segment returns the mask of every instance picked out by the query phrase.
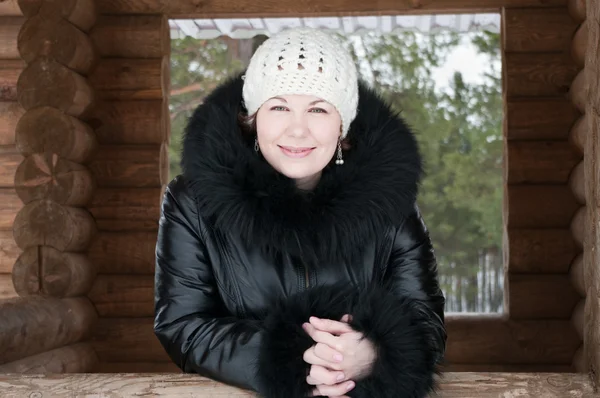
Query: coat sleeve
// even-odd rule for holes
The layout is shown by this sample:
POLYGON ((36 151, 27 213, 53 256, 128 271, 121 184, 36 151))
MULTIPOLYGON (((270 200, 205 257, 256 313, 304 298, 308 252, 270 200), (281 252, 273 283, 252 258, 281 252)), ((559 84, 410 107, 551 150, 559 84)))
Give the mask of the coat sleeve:
POLYGON ((218 381, 249 390, 256 390, 255 379, 255 361, 262 337, 262 329, 258 321, 237 319, 229 315, 222 302, 205 248, 195 202, 183 186, 183 181, 175 179, 167 188, 163 198, 156 249, 155 290, 155 308, 154 331, 159 341, 175 364, 188 373, 197 373, 218 381))
POLYGON ((387 269, 382 281, 383 291, 369 297, 373 311, 371 316, 361 311, 360 324, 355 327, 366 332, 378 347, 378 358, 374 366, 371 376, 362 382, 360 387, 366 396, 378 397, 397 396, 419 398, 429 396, 436 388, 435 376, 440 373, 438 366, 443 361, 447 337, 444 321, 444 313, 445 299, 439 285, 437 263, 428 231, 416 204, 414 210, 397 230, 393 241, 393 245, 387 269))
POLYGON ((357 386, 346 395, 353 398, 425 398, 436 389, 435 376, 440 373, 437 367, 442 360, 445 351, 446 335, 444 323, 444 299, 437 280, 437 266, 429 235, 417 207, 393 233, 387 267, 378 282, 366 287, 349 286, 342 283, 316 287, 287 299, 285 303, 271 311, 265 324, 265 338, 259 354, 259 382, 268 397, 306 397, 310 389, 305 380, 309 368, 302 361, 303 352, 315 343, 302 331, 301 325, 310 315, 330 319, 340 319, 342 315, 347 313, 352 315, 351 326, 373 342, 377 351, 377 358, 370 374, 360 380, 355 380, 357 386))

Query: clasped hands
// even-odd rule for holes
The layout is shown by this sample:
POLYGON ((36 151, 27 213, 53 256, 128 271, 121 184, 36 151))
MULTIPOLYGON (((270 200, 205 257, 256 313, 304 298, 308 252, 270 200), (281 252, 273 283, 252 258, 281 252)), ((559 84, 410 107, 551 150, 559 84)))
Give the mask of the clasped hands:
POLYGON ((364 338, 362 333, 355 331, 348 323, 350 319, 350 315, 344 315, 340 321, 311 317, 302 327, 310 337, 317 343, 304 352, 303 360, 311 365, 310 372, 307 378, 307 383, 314 386, 311 396, 326 396, 330 398, 349 398, 345 394, 355 387, 355 382, 369 375, 377 354, 374 346, 369 339, 364 338))

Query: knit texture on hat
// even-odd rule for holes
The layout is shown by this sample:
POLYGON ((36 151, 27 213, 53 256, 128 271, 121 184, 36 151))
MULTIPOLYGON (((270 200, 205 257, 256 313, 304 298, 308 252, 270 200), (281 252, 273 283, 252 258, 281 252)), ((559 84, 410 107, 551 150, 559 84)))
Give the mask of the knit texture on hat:
POLYGON ((340 112, 342 123, 342 137, 346 136, 350 125, 356 116, 358 100, 358 91, 357 70, 350 54, 334 37, 321 30, 304 27, 286 30, 275 35, 264 42, 255 52, 246 71, 243 90, 243 98, 248 114, 252 115, 270 98, 280 95, 314 95, 332 104, 340 112))

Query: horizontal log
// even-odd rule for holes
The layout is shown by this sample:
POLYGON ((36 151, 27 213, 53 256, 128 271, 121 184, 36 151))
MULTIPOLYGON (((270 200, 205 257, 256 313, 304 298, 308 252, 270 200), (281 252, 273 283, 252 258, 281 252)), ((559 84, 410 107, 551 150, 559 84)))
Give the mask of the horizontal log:
POLYGON ((147 232, 158 231, 158 219, 134 219, 130 220, 108 219, 97 219, 96 222, 99 230, 115 232, 145 231, 147 232))
POLYGON ((18 0, 19 5, 24 15, 29 18, 39 15, 46 19, 58 20, 63 18, 83 31, 87 31, 96 23, 97 17, 97 8, 95 0, 18 0))
POLYGON ((573 170, 569 178, 569 185, 573 193, 579 204, 584 205, 586 204, 585 189, 586 191, 585 182, 585 175, 584 162, 582 159, 573 170))
POLYGON ((83 341, 91 336, 97 317, 93 307, 87 298, 58 299, 47 297, 31 296, 26 298, 21 297, 0 301, 0 314, 2 321, 0 325, 0 364, 8 363, 57 348, 83 341))
POLYGON ((22 16, 22 12, 19 7, 17 0, 2 0, 4 1, 0 1, 0 16, 22 16))
MULTIPOLYGON (((91 203, 88 208, 98 224, 100 230, 105 229, 100 227, 101 223, 111 224, 116 223, 110 230, 117 228, 120 230, 135 230, 134 225, 138 222, 151 226, 151 231, 156 231, 158 224, 158 220, 160 216, 160 207, 164 190, 164 186, 159 188, 100 188, 96 191, 91 203)), ((148 229, 144 228, 141 230, 145 231, 148 229)))
POLYGON ((536 8, 508 8, 503 10, 502 20, 504 25, 503 43, 505 52, 563 52, 570 48, 572 38, 578 24, 566 13, 564 7, 542 9, 536 8))
MULTIPOLYGON (((510 321, 498 316, 457 316, 449 315, 447 319, 448 341, 446 361, 453 364, 561 364, 570 365, 574 354, 580 344, 580 340, 572 326, 570 320, 532 320, 510 321)), ((153 330, 153 317, 145 318, 99 318, 98 327, 92 341, 101 361, 114 362, 168 362, 170 359, 156 337, 153 330)))
POLYGON ((588 220, 589 218, 588 213, 588 209, 584 206, 578 209, 573 218, 571 224, 570 229, 573 236, 574 240, 580 248, 584 247, 585 240, 588 234, 588 220))
POLYGON ((2 273, 0 276, 0 301, 6 299, 15 298, 13 297, 18 297, 18 293, 16 291, 13 283, 11 274, 6 274, 2 273))
POLYGON ((72 116, 84 115, 94 100, 94 94, 86 78, 62 65, 58 62, 48 57, 39 57, 29 64, 22 72, 17 83, 18 91, 18 99, 21 105, 27 110, 42 106, 50 106, 63 111, 72 116))
POLYGON ((15 188, 0 188, 0 203, 2 204, 0 207, 0 230, 12 230, 15 218, 19 211, 23 208, 23 204, 16 193, 15 188))
POLYGON ((0 60, 0 101, 17 101, 17 86, 18 80, 25 66, 24 60, 0 60))
POLYGON ((256 17, 323 16, 329 16, 346 14, 361 15, 374 15, 427 14, 439 12, 497 12, 503 7, 545 7, 564 6, 565 0, 449 0, 442 2, 438 0, 423 0, 418 3, 406 2, 399 3, 394 0, 380 0, 376 2, 337 0, 326 2, 315 0, 306 0, 302 2, 270 3, 257 3, 250 0, 236 1, 234 8, 230 3, 219 2, 196 3, 185 0, 103 0, 98 3, 100 14, 167 14, 171 18, 241 18, 256 17))
POLYGON ((578 118, 570 131, 569 136, 569 140, 578 150, 582 154, 584 154, 586 143, 586 138, 588 134, 588 115, 583 115, 582 117, 578 118))
POLYGON ((507 100, 505 109, 506 131, 506 140, 550 140, 555 139, 559 140, 568 138, 569 130, 579 116, 579 113, 572 103, 567 99, 558 97, 552 97, 548 98, 512 98, 507 100))
POLYGON ((168 148, 164 145, 101 145, 92 161, 90 162, 89 167, 96 182, 99 187, 123 187, 138 188, 159 187, 167 183, 168 171, 164 166, 168 161, 168 148))
POLYGON ((90 259, 98 268, 98 273, 117 274, 127 274, 132 278, 137 278, 137 276, 131 274, 153 275, 155 270, 155 251, 157 236, 157 231, 151 232, 107 232, 101 231, 93 241, 88 251, 88 255, 90 259))
POLYGON ((586 18, 586 0, 568 0, 567 2, 569 13, 572 18, 578 22, 583 22, 586 18))
POLYGON ((61 158, 55 154, 46 152, 32 155, 25 158, 17 168, 14 178, 15 189, 20 198, 25 204, 44 199, 51 200, 60 204, 74 206, 84 206, 90 202, 95 186, 90 171, 83 165, 61 158))
POLYGON ((89 212, 83 208, 64 206, 48 200, 38 200, 25 205, 18 213, 14 221, 13 233, 17 245, 23 250, 32 246, 51 246, 62 251, 72 251, 77 252, 86 250, 96 233, 96 226, 94 220, 89 212))
POLYGON ((579 207, 576 199, 567 184, 559 185, 506 185, 505 190, 505 198, 504 202, 506 218, 506 224, 508 228, 569 228, 571 223, 572 218, 579 207))
POLYGON ((588 44, 588 32, 587 21, 584 21, 578 28, 572 41, 571 48, 572 56, 577 65, 581 68, 585 67, 585 62, 586 52, 588 44))
POLYGON ((586 287, 585 283, 584 274, 583 253, 580 253, 573 261, 569 271, 571 281, 574 288, 580 296, 585 297, 586 295, 586 287))
POLYGON ((522 319, 569 319, 581 297, 573 287, 568 274, 513 274, 509 273, 508 281, 509 287, 509 306, 508 310, 511 319, 515 320, 522 319))
POLYGON ((581 113, 585 113, 586 106, 587 100, 587 95, 589 87, 586 81, 586 75, 585 70, 581 70, 574 78, 568 92, 568 96, 570 100, 573 104, 581 113))
POLYGON ((527 183, 567 183, 572 170, 581 161, 582 157, 568 140, 554 141, 508 141, 505 146, 506 154, 506 164, 504 169, 505 177, 505 181, 510 184, 527 183))
POLYGON ((56 374, 75 373, 86 373, 90 372, 97 367, 98 362, 98 358, 93 349, 89 343, 84 342, 70 345, 54 349, 46 352, 9 363, 0 366, 0 373, 37 374, 45 374, 52 373, 56 374))
POLYGON ((14 101, 0 102, 0 146, 15 145, 15 132, 17 124, 19 120, 25 111, 16 100, 14 101))
POLYGON ((97 56, 94 50, 92 42, 88 35, 66 20, 62 19, 48 19, 44 14, 37 14, 26 20, 21 29, 18 38, 18 48, 21 56, 28 64, 40 56, 46 56, 85 76, 97 62, 97 56))
MULTIPOLYGON (((147 395, 151 396, 172 397, 191 396, 201 398, 251 398, 257 394, 195 374, 177 373, 116 374, 108 373, 69 373, 58 375, 24 375, 14 374, 0 375, 0 387, 16 393, 20 397, 31 397, 42 391, 59 396, 67 395, 88 396, 108 396, 116 398, 147 395)), ((550 398, 563 398, 567 396, 575 396, 579 398, 591 398, 597 396, 588 375, 575 373, 494 373, 453 372, 444 374, 436 382, 440 385, 435 395, 444 398, 539 397, 550 398)))
POLYGON ((94 132, 90 126, 76 118, 68 115, 55 108, 44 106, 27 110, 20 119, 16 127, 16 144, 19 151, 25 155, 47 152, 54 153, 63 158, 74 162, 83 163, 87 161, 97 149, 98 143, 94 132))
POLYGON ((74 297, 86 294, 92 286, 97 270, 85 254, 65 252, 61 252, 51 247, 45 246, 38 247, 34 246, 25 250, 19 257, 14 266, 12 274, 15 290, 20 296, 41 295, 60 298, 69 297, 74 297))
POLYGON ((17 42, 18 33, 25 20, 23 17, 13 16, 0 16, 0 59, 19 59, 20 55, 18 51, 17 42))
POLYGON ((125 317, 139 318, 142 317, 152 317, 154 314, 154 275, 113 275, 99 274, 94 281, 93 286, 87 295, 94 305, 100 317, 114 318, 125 317))
POLYGON ((0 273, 11 273, 14 264, 21 253, 21 249, 17 245, 13 237, 12 230, 0 230, 0 273))
POLYGON ((170 121, 168 110, 165 112, 163 104, 167 100, 141 100, 139 101, 101 101, 92 111, 87 121, 94 129, 99 142, 103 144, 162 144, 165 140, 165 132, 170 121))
POLYGON ((563 96, 568 93, 572 82, 579 70, 577 66, 571 59, 568 52, 562 53, 505 53, 504 74, 506 82, 506 87, 505 91, 507 98, 518 97, 563 96))
POLYGON ((8 146, 0 146, 0 188, 10 188, 14 187, 14 182, 16 170, 23 159, 23 157, 13 144, 8 146))
POLYGON ((170 53, 170 36, 168 18, 164 15, 138 16, 131 16, 101 15, 89 34, 97 50, 102 57, 111 58, 159 58, 170 53))
POLYGON ((94 71, 90 76, 90 83, 96 92, 99 98, 107 100, 147 100, 167 98, 169 94, 170 78, 170 72, 169 57, 165 56, 160 58, 142 59, 110 58, 105 58, 101 60, 94 71))
POLYGON ((568 228, 556 229, 531 229, 509 228, 506 234, 507 238, 506 245, 508 266, 508 270, 510 274, 527 273, 564 273, 568 272, 570 264, 577 255, 579 250, 568 228))
POLYGON ((183 373, 180 368, 178 368, 176 364, 170 361, 171 362, 99 362, 97 366, 94 370, 94 373, 183 373))

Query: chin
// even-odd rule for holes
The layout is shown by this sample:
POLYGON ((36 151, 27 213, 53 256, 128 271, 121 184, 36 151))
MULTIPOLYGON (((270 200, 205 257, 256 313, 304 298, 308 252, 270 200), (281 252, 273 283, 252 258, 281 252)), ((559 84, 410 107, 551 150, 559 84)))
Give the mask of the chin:
POLYGON ((322 171, 322 167, 315 167, 315 163, 309 164, 308 163, 304 165, 298 164, 281 164, 278 171, 289 178, 296 179, 301 179, 308 178, 322 171))

